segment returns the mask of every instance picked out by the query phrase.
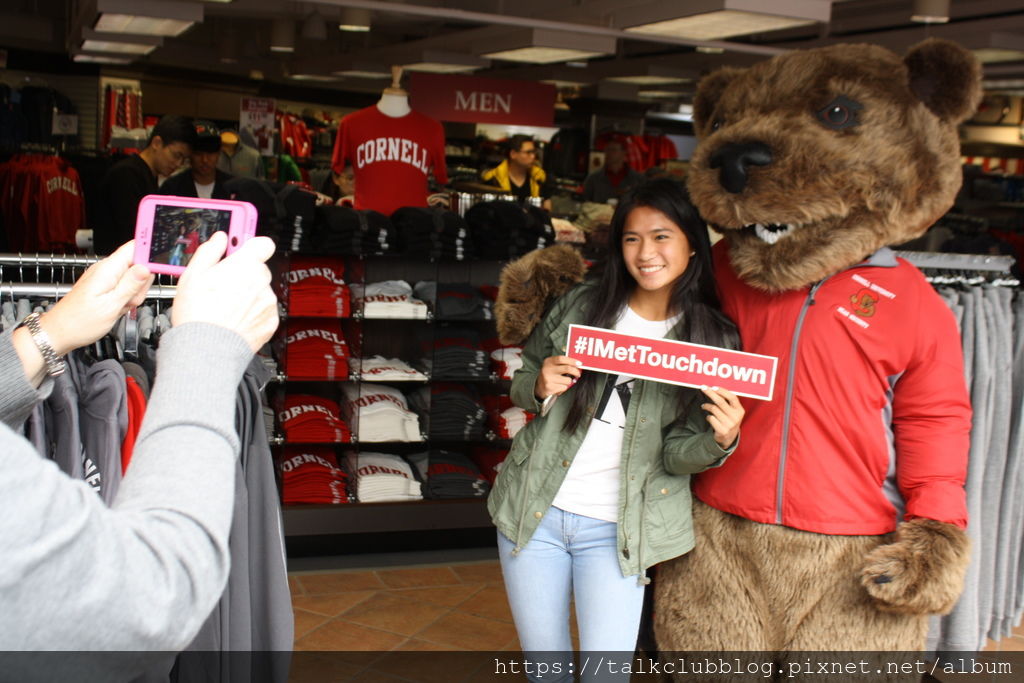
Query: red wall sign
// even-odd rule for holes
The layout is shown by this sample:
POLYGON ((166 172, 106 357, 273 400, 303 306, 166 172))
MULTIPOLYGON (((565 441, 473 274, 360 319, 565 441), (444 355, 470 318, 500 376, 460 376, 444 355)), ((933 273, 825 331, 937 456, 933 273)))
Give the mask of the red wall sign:
POLYGON ((444 121, 478 123, 495 123, 549 127, 553 125, 556 90, 554 85, 532 82, 495 79, 468 76, 412 72, 410 79, 410 104, 413 109, 436 119, 444 121))
POLYGON ((610 330, 580 325, 571 325, 569 329, 566 355, 582 363, 582 368, 616 374, 627 374, 644 379, 696 387, 715 386, 727 389, 739 395, 771 401, 778 358, 689 343, 623 334, 610 330))

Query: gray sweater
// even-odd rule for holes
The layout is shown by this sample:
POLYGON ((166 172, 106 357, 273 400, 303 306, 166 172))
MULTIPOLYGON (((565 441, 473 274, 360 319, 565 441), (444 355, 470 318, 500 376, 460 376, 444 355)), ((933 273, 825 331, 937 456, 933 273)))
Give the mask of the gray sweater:
POLYGON ((154 387, 129 468, 109 509, 88 485, 65 476, 52 461, 45 460, 15 431, 37 402, 49 394, 53 382, 47 379, 37 392, 27 381, 8 333, 0 336, 0 485, 0 650, 146 650, 181 651, 191 642, 223 592, 229 571, 228 535, 231 523, 238 442, 234 426, 236 390, 252 353, 239 334, 207 323, 190 323, 163 334, 158 353, 159 377, 154 387))

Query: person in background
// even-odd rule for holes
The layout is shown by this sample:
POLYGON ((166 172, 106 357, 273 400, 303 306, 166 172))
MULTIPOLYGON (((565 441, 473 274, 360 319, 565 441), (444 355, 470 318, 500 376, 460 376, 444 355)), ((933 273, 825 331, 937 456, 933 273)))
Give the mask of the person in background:
POLYGON ((158 178, 171 176, 189 156, 195 137, 195 130, 190 119, 175 115, 167 115, 160 119, 153 129, 146 147, 140 152, 118 162, 109 169, 101 181, 95 208, 95 221, 92 226, 95 252, 102 255, 110 254, 134 236, 138 206, 142 197, 158 192, 158 178))
POLYGON ((346 165, 341 174, 331 170, 330 175, 324 180, 321 192, 331 198, 337 205, 354 206, 355 180, 354 175, 354 171, 351 165, 346 165))
POLYGON ((231 199, 230 195, 224 188, 224 184, 234 176, 216 168, 221 152, 221 132, 211 121, 197 120, 194 125, 196 135, 189 157, 190 163, 188 168, 166 180, 159 188, 160 194, 209 199, 231 199))
POLYGON ((518 134, 512 136, 508 142, 507 158, 499 165, 482 173, 480 177, 483 181, 513 194, 517 200, 523 201, 531 197, 541 197, 546 199, 551 193, 546 185, 547 177, 545 172, 537 162, 537 147, 532 137, 518 134))
MULTIPOLYGON (((88 269, 67 295, 50 310, 0 337, 0 536, 0 651, 62 650, 179 652, 190 644, 224 591, 229 569, 228 538, 232 520, 236 461, 240 447, 234 421, 237 387, 254 353, 271 337, 279 321, 267 261, 275 251, 271 239, 256 236, 222 261, 228 237, 218 232, 199 248, 179 281, 171 313, 173 328, 162 335, 156 357, 159 369, 129 468, 109 508, 84 481, 70 479, 51 461, 40 457, 28 440, 16 432, 38 402, 49 396, 66 353, 103 337, 123 314, 143 300, 153 277, 143 265, 132 265, 132 241, 88 269)), ((143 670, 107 675, 96 669, 73 677, 84 680, 135 680, 143 670)), ((11 680, 58 680, 35 668, 16 675, 5 669, 11 680)), ((92 659, 95 667, 119 666, 123 659, 92 659)), ((52 657, 41 662, 56 667, 62 660, 52 657)))
POLYGON ((266 177, 263 161, 259 151, 242 141, 238 132, 231 130, 222 130, 221 135, 221 146, 217 164, 217 168, 234 176, 261 179, 266 177))
POLYGON ((583 200, 589 202, 607 203, 609 199, 618 199, 625 193, 641 184, 645 179, 643 175, 633 170, 626 161, 626 149, 624 143, 617 139, 612 139, 605 144, 604 151, 605 158, 603 167, 587 176, 584 183, 583 200))

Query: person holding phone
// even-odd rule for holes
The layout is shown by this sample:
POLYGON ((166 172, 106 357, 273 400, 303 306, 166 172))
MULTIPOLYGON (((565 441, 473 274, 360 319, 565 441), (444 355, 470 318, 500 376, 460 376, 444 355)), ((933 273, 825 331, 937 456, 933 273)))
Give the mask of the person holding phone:
POLYGON ((499 555, 509 600, 522 648, 532 658, 554 658, 564 677, 548 675, 534 680, 571 680, 570 598, 575 599, 581 650, 632 654, 636 646, 648 568, 693 548, 689 475, 721 464, 737 445, 744 409, 733 392, 707 387, 697 389, 583 370, 564 348, 569 324, 583 324, 638 335, 735 348, 739 338, 734 324, 719 310, 707 230, 679 184, 664 179, 645 184, 624 196, 613 215, 607 262, 597 278, 582 283, 558 299, 527 340, 511 389, 512 402, 538 414, 544 401, 559 398, 517 434, 487 503, 498 532, 499 555))
MULTIPOLYGON (((172 311, 173 328, 162 335, 156 359, 159 368, 130 466, 110 508, 85 483, 65 476, 52 461, 41 459, 27 440, 14 431, 53 388, 52 376, 62 373, 62 356, 105 335, 121 315, 142 302, 153 277, 145 266, 132 265, 133 245, 131 241, 86 271, 65 298, 26 325, 0 335, 0 541, 0 651, 41 650, 180 651, 190 643, 223 593, 229 570, 228 538, 232 516, 238 439, 234 423, 237 386, 253 354, 270 338, 278 323, 276 299, 270 287, 271 274, 265 264, 275 249, 269 237, 253 238, 224 259, 228 236, 218 233, 198 248, 180 280, 172 311)), ((95 659, 91 664, 107 667, 107 660, 95 659)), ((109 666, 124 662, 111 656, 109 666)), ((98 671, 84 672, 103 680, 98 671)), ((134 678, 122 672, 118 680, 134 678)))

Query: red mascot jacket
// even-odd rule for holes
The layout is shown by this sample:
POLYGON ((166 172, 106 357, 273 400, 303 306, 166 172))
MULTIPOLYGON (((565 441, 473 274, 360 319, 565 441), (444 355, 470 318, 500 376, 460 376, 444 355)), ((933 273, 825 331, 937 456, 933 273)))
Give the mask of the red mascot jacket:
POLYGON ((893 531, 901 518, 922 517, 967 526, 965 483, 971 413, 964 377, 960 336, 952 313, 917 269, 885 248, 860 264, 829 277, 811 287, 771 295, 740 282, 729 263, 724 242, 715 247, 716 274, 726 314, 738 324, 744 351, 779 357, 773 401, 746 400, 741 444, 723 465, 696 476, 693 490, 702 501, 720 510, 763 523, 774 523, 812 532, 843 535, 875 535, 893 531))

